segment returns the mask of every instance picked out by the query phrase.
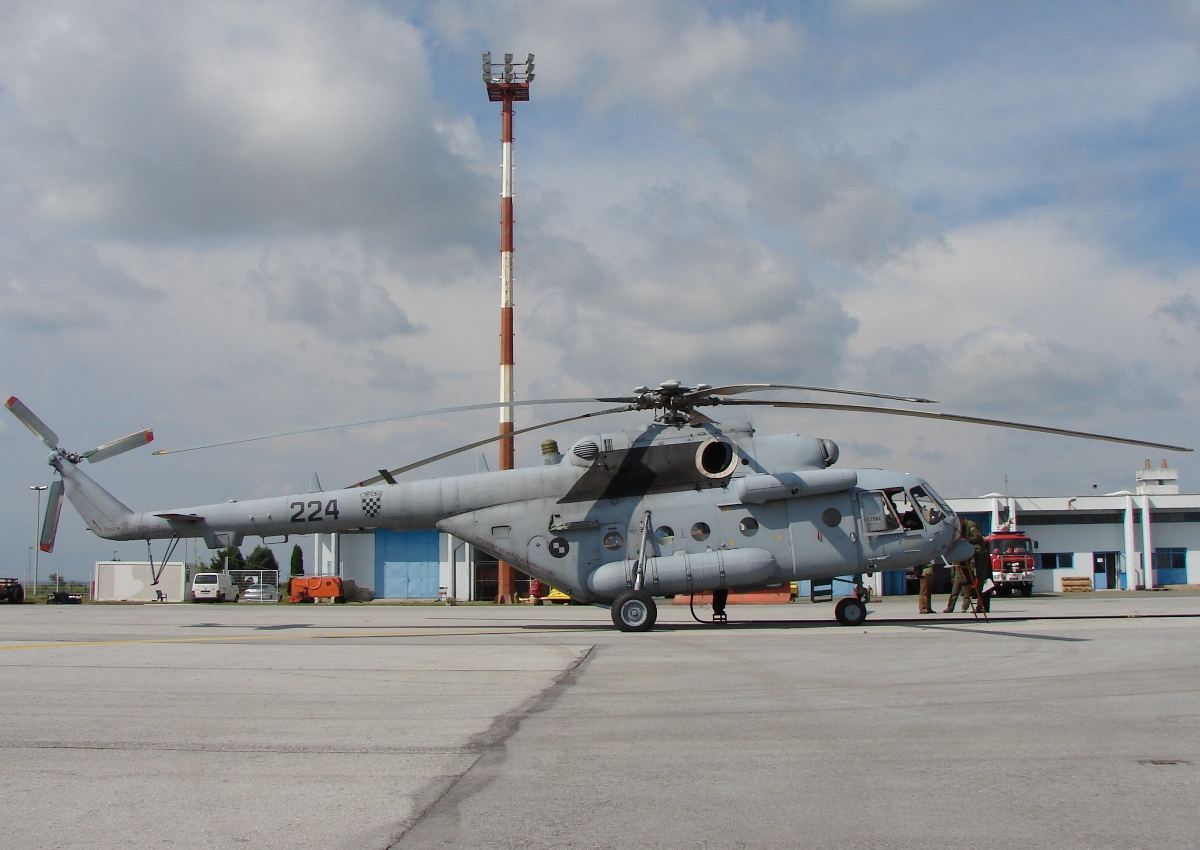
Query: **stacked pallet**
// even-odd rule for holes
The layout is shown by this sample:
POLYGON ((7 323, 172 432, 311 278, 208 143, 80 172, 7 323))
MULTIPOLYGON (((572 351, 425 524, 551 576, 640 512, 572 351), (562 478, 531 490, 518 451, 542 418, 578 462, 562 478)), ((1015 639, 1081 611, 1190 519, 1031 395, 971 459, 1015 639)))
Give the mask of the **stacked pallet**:
POLYGON ((1093 589, 1091 577, 1062 577, 1062 590, 1064 593, 1069 592, 1091 592, 1093 589))

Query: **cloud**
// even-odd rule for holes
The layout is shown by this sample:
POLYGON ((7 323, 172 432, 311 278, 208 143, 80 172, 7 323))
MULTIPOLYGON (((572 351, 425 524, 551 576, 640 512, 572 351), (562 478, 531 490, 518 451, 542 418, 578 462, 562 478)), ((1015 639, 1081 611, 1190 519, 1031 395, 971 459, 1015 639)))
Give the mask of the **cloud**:
POLYGON ((769 16, 761 12, 719 14, 696 4, 654 0, 583 0, 563 4, 552 0, 515 0, 500 6, 486 2, 439 2, 432 5, 431 21, 440 34, 459 45, 506 43, 523 55, 526 50, 536 53, 537 88, 548 95, 581 98, 597 110, 627 103, 649 103, 679 118, 710 109, 738 105, 747 95, 747 83, 764 70, 779 66, 799 51, 801 40, 794 23, 783 16, 769 16))
POLYGON ((377 350, 371 350, 367 366, 370 376, 367 383, 374 388, 411 394, 427 395, 439 385, 440 376, 429 372, 424 366, 411 364, 404 357, 377 350))
POLYGON ((162 289, 145 285, 116 264, 103 260, 91 244, 66 238, 52 229, 40 228, 35 231, 10 218, 10 226, 0 238, 0 321, 13 330, 25 334, 55 335, 66 331, 107 326, 106 313, 159 302, 166 297, 162 289))
POLYGON ((918 394, 939 399, 949 411, 1024 421, 1047 421, 1067 427, 1130 429, 1130 414, 1177 410, 1194 402, 1196 356, 1162 334, 1167 320, 1160 305, 1179 288, 1174 276, 1120 263, 1107 246, 1083 236, 1062 219, 1043 210, 1019 219, 995 221, 947 232, 944 245, 926 244, 870 273, 871 285, 845 292, 846 309, 861 321, 861 331, 851 342, 851 368, 868 389, 918 394), (1136 347, 1127 347, 1121 340, 1139 340, 1136 347))
POLYGON ((978 412, 997 418, 1018 418, 1027 414, 1091 416, 1109 407, 1138 406, 1169 410, 1181 406, 1180 396, 1168 389, 1144 364, 1125 365, 1112 351, 1079 350, 1018 329, 993 327, 982 328, 942 345, 924 342, 897 349, 879 349, 871 355, 872 372, 887 388, 935 395, 949 410, 978 412))
POLYGON ((697 199, 680 186, 647 189, 634 203, 611 209, 606 216, 607 232, 597 243, 619 245, 604 264, 576 263, 584 272, 574 278, 564 278, 537 301, 523 330, 531 337, 552 342, 561 352, 562 371, 569 373, 629 376, 636 383, 653 383, 674 375, 695 381, 824 379, 839 370, 847 339, 856 326, 834 298, 819 291, 793 261, 752 238, 711 198, 697 199))
POLYGON ((921 12, 945 5, 951 0, 836 0, 834 5, 838 11, 850 17, 881 15, 900 15, 921 12))
POLYGON ((458 120, 443 120, 433 100, 422 34, 414 25, 367 2, 198 2, 163 6, 133 2, 96 4, 64 1, 9 6, 0 38, 7 144, 24 164, 22 179, 37 217, 111 237, 169 239, 350 228, 380 229, 405 242, 443 243, 479 239, 480 175, 463 155, 471 132, 458 120))
POLYGON ((1174 297, 1162 305, 1155 311, 1156 315, 1164 316, 1181 325, 1190 326, 1200 331, 1200 307, 1194 294, 1190 292, 1185 292, 1174 297))
POLYGON ((367 275, 322 267, 307 263, 291 252, 281 251, 264 258, 257 269, 248 273, 248 285, 264 297, 268 319, 300 322, 337 341, 347 343, 362 340, 374 341, 418 333, 423 329, 411 323, 403 310, 395 304, 387 290, 370 280, 367 275))
POLYGON ((919 240, 941 238, 935 217, 918 212, 894 190, 883 186, 869 161, 847 150, 813 159, 777 138, 750 155, 741 166, 746 178, 751 211, 772 223, 796 226, 812 252, 851 267, 873 267, 914 246, 919 240))

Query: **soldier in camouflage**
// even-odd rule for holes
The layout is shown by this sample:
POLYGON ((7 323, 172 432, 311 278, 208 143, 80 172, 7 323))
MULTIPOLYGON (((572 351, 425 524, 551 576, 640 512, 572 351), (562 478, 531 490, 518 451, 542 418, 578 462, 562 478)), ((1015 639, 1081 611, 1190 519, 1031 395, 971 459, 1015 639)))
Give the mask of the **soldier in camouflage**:
POLYGON ((986 549, 983 536, 977 524, 971 520, 964 520, 964 539, 973 544, 977 549, 971 560, 955 565, 951 594, 943 613, 952 613, 961 594, 962 597, 962 611, 966 612, 971 605, 973 594, 970 587, 976 587, 975 578, 974 562, 982 550, 986 549))

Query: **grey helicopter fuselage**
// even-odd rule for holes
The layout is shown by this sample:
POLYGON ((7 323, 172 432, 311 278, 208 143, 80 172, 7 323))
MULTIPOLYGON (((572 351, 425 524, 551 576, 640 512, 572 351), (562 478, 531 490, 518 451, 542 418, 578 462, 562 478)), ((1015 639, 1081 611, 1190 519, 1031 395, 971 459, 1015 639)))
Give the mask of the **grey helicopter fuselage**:
POLYGON ((748 423, 691 425, 654 424, 642 430, 599 434, 578 440, 562 456, 550 447, 542 466, 140 513, 131 511, 64 458, 50 458, 65 480, 67 496, 95 534, 113 540, 203 538, 211 549, 240 544, 243 538, 367 530, 439 528, 583 601, 608 602, 637 583, 654 596, 718 589, 774 586, 788 582, 911 567, 954 552, 950 560, 961 559, 963 544, 956 517, 920 477, 871 469, 833 469, 839 451, 833 442, 794 435, 755 436, 748 423))

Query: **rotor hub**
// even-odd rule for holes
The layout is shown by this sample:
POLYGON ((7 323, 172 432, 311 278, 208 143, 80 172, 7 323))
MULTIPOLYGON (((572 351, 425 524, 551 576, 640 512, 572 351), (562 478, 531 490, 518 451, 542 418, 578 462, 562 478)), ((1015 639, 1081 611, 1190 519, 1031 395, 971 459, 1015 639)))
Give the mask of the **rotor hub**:
POLYGON ((706 384, 699 384, 693 387, 686 386, 679 380, 674 379, 663 382, 658 388, 652 389, 644 386, 635 388, 635 409, 653 411, 655 421, 671 425, 684 425, 691 421, 696 407, 713 405, 721 403, 715 398, 703 393, 712 387, 706 384))

